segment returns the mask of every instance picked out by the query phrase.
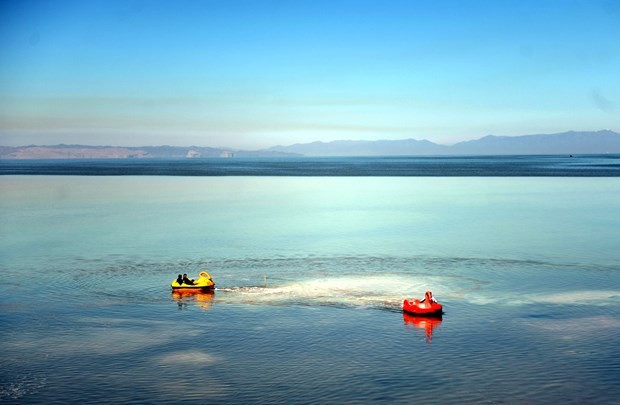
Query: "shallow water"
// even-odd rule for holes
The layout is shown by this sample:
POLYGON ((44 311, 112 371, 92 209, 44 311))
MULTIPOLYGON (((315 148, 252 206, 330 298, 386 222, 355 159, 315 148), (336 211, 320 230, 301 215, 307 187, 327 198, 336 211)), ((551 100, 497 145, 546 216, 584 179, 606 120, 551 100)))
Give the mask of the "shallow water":
POLYGON ((383 401, 407 403, 428 400, 438 402, 616 402, 620 395, 620 248, 620 178, 326 177, 125 177, 1 176, 0 181, 0 268, 6 281, 0 288, 0 401, 24 403, 109 402, 286 403, 383 401), (398 310, 403 297, 420 296, 429 288, 445 306, 445 314, 439 322, 405 316, 398 310), (196 274, 207 267, 218 285, 214 294, 178 295, 170 292, 169 283, 180 273, 196 274))

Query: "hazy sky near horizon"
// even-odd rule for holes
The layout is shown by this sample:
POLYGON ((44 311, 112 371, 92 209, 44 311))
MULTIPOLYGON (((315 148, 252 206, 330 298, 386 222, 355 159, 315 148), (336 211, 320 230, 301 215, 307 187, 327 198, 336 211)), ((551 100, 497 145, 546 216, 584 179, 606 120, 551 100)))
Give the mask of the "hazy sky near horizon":
POLYGON ((514 135, 582 130, 620 129, 620 0, 421 1, 409 0, 168 1, 104 0, 0 0, 0 145, 75 143, 97 145, 187 145, 256 148, 313 141, 416 138, 447 144, 491 134, 514 135))

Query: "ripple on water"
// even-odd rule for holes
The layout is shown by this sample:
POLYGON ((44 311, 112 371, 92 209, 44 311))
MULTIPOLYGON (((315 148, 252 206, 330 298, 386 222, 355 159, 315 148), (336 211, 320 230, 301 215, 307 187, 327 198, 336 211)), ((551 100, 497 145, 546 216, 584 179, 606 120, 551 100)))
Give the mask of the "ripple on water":
POLYGON ((3 377, 0 383, 0 401, 19 400, 26 396, 35 395, 45 390, 47 383, 47 379, 43 374, 37 373, 20 374, 16 372, 10 374, 2 372, 3 377))
POLYGON ((574 279, 567 276, 560 291, 548 292, 535 291, 552 278, 572 272, 588 272, 592 283, 606 284, 606 275, 616 272, 616 267, 597 272, 581 265, 560 265, 538 261, 488 258, 414 256, 410 257, 376 256, 355 256, 244 258, 217 260, 201 260, 155 261, 123 256, 91 259, 80 257, 47 264, 39 279, 45 283, 45 292, 39 292, 50 302, 62 302, 68 298, 75 303, 88 306, 106 306, 131 303, 158 302, 169 299, 169 284, 176 274, 185 273, 195 276, 202 269, 209 268, 217 284, 218 293, 214 302, 222 304, 285 305, 318 305, 398 309, 403 298, 422 295, 425 290, 431 290, 443 302, 466 302, 478 305, 525 305, 533 303, 554 304, 579 304, 595 298, 595 305, 617 302, 620 291, 591 288, 572 292, 566 291, 574 279), (539 274, 551 274, 540 280, 539 274))

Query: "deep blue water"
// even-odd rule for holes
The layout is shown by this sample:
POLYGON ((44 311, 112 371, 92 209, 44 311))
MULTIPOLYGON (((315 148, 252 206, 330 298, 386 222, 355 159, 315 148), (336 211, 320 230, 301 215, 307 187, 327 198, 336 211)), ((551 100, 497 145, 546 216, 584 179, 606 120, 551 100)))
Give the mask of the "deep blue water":
POLYGON ((128 159, 64 160, 0 160, 0 174, 5 175, 15 174, 26 175, 142 175, 175 176, 499 176, 504 177, 527 176, 555 176, 612 177, 620 176, 620 155, 577 155, 573 157, 561 155, 542 155, 538 156, 525 155, 521 156, 455 156, 413 157, 341 157, 234 158, 228 159, 216 158, 194 159, 128 159))

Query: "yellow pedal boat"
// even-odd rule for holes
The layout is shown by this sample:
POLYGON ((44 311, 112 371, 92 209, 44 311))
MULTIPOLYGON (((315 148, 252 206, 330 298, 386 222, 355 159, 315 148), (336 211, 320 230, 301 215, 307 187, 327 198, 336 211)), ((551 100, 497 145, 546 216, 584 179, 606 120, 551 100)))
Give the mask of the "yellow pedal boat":
POLYGON ((210 274, 204 270, 199 273, 199 279, 195 280, 193 285, 183 283, 179 284, 176 279, 171 283, 172 291, 206 291, 213 290, 215 286, 210 274))

